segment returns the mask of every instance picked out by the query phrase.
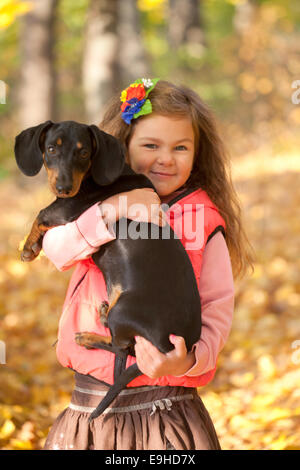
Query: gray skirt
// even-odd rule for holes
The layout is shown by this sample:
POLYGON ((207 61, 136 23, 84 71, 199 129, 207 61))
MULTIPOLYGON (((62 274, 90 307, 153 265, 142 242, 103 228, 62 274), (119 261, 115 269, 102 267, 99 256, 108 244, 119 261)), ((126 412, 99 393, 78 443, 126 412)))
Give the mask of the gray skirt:
POLYGON ((100 416, 89 424, 88 417, 108 391, 108 386, 92 377, 75 372, 75 387, 73 391, 70 405, 58 416, 49 433, 44 448, 48 450, 168 450, 221 450, 220 445, 211 419, 195 388, 160 386, 149 386, 130 388, 123 390, 110 407, 100 416))

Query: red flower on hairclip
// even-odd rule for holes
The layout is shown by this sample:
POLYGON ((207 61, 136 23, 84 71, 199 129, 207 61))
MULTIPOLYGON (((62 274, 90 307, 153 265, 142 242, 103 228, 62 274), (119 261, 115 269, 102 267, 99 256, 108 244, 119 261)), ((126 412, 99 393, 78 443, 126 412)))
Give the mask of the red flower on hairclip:
POLYGON ((136 86, 130 86, 127 90, 127 101, 128 101, 133 98, 138 98, 136 99, 140 100, 144 99, 146 94, 145 89, 143 84, 139 84, 136 86))
POLYGON ((149 94, 156 84, 158 79, 139 79, 132 83, 129 87, 122 91, 120 99, 122 103, 121 106, 122 115, 122 119, 128 124, 130 124, 132 119, 140 116, 148 114, 152 112, 152 108, 150 100, 147 98, 149 94))

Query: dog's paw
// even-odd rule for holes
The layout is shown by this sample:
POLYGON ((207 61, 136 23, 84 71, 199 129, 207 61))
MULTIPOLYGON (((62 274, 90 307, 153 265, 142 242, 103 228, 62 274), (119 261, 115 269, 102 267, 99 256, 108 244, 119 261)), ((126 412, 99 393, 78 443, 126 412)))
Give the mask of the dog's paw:
POLYGON ((87 349, 99 349, 104 344, 111 344, 111 337, 107 337, 87 332, 79 332, 75 334, 75 341, 79 346, 83 346, 87 349))
POLYGON ((21 253, 21 260, 24 262, 29 262, 35 259, 39 254, 41 250, 41 248, 38 243, 36 243, 31 247, 30 248, 28 247, 24 248, 21 253))
POLYGON ((87 349, 93 349, 93 342, 91 336, 91 334, 87 332, 79 332, 75 334, 75 341, 78 345, 86 348, 87 349))

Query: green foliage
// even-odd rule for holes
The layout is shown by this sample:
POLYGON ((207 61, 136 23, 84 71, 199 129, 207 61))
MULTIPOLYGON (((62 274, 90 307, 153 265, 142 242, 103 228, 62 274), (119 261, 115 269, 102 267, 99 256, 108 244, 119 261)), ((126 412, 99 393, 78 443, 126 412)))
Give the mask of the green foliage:
MULTIPOLYGON (((137 4, 140 11, 142 36, 142 40, 147 51, 152 70, 151 76, 157 76, 190 86, 196 90, 214 109, 228 126, 234 124, 241 134, 256 133, 261 134, 263 128, 267 138, 279 135, 278 128, 285 123, 291 130, 299 126, 299 111, 293 104, 288 111, 287 106, 290 102, 291 82, 300 77, 299 62, 299 42, 297 35, 300 29, 300 3, 293 0, 259 0, 248 2, 254 9, 253 19, 249 19, 248 31, 241 32, 236 29, 235 18, 238 8, 244 4, 241 0, 208 0, 198 1, 203 25, 204 44, 193 46, 183 44, 175 50, 171 49, 168 39, 169 10, 167 0, 138 0, 137 4)), ((59 0, 58 5, 55 32, 55 62, 57 77, 57 88, 58 118, 84 120, 84 101, 81 83, 84 36, 89 0, 59 0)), ((7 105, 0 105, 0 134, 5 135, 0 142, 0 163, 5 161, 9 155, 7 140, 13 139, 16 132, 17 90, 20 59, 19 36, 21 18, 16 18, 14 22, 0 32, 0 78, 8 84, 7 105)))

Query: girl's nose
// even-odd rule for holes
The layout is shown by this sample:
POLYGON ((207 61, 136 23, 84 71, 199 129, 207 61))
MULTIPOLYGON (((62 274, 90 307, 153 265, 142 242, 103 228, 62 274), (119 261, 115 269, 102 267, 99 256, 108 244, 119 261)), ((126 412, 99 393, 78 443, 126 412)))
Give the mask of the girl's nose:
POLYGON ((162 150, 159 155, 157 159, 157 162, 161 164, 168 165, 173 163, 173 157, 171 152, 167 150, 162 150))

